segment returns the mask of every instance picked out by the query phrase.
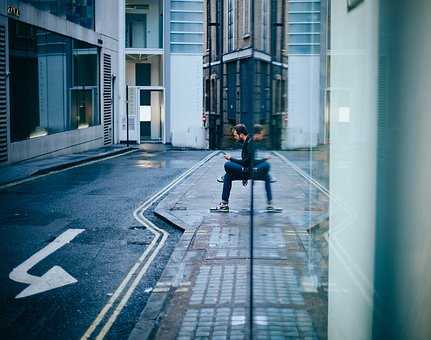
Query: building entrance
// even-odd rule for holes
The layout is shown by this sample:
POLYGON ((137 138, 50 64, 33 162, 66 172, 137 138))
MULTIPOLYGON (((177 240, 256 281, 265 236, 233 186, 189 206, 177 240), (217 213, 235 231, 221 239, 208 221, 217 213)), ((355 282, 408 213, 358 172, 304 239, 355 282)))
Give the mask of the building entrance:
POLYGON ((129 128, 130 140, 137 142, 135 143, 150 142, 159 142, 163 139, 162 123, 164 115, 164 102, 163 87, 157 86, 128 86, 128 94, 129 104, 128 108, 129 120, 129 128))

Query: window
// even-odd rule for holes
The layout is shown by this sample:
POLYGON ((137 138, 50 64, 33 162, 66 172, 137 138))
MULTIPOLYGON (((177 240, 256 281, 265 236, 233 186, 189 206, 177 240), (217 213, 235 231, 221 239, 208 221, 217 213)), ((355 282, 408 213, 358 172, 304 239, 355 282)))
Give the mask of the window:
POLYGON ((171 1, 171 26, 170 37, 171 53, 202 53, 203 45, 203 2, 200 0, 183 0, 179 1, 171 1))
MULTIPOLYGON (((56 16, 63 17, 72 22, 90 29, 94 29, 95 19, 95 0, 53 0, 49 1, 39 0, 21 0, 21 1, 28 3, 41 10, 47 11, 56 16)), ((12 5, 13 1, 9 0, 12 5)))
POLYGON ((269 0, 263 0, 261 1, 262 9, 261 7, 262 13, 262 28, 261 26, 262 33, 261 31, 262 37, 261 35, 262 41, 262 47, 263 51, 268 51, 270 42, 269 38, 270 28, 270 22, 269 24, 270 19, 269 0))
POLYGON ((9 20, 9 36, 10 90, 11 124, 11 141, 18 141, 100 124, 99 103, 99 53, 98 48, 83 42, 16 21, 9 20))
POLYGON ((126 48, 147 48, 147 12, 145 9, 140 9, 132 8, 128 6, 126 9, 126 48))
POLYGON ((307 55, 320 54, 320 25, 321 17, 320 8, 321 6, 320 1, 306 2, 289 1, 289 11, 288 15, 289 29, 288 28, 289 36, 289 54, 294 55, 307 55))
POLYGON ((235 0, 228 0, 227 25, 228 23, 228 52, 230 52, 234 50, 235 44, 235 0))
POLYGON ((243 34, 245 37, 250 35, 251 17, 251 1, 249 0, 243 0, 243 34))

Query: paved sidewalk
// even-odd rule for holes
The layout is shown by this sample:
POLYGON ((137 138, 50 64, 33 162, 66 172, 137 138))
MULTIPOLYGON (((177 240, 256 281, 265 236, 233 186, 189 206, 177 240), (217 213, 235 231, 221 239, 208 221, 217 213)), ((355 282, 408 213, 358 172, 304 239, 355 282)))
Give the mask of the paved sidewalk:
POLYGON ((292 163, 317 181, 325 188, 329 191, 329 145, 323 145, 312 150, 302 151, 279 151, 279 153, 287 157, 292 163))
POLYGON ((63 169, 80 164, 99 159, 127 152, 134 149, 123 145, 113 145, 111 146, 102 147, 79 153, 70 154, 26 161, 0 167, 0 187, 9 184, 21 181, 30 177, 41 175, 54 171, 63 169))
MULTIPOLYGON (((216 205, 220 200, 222 185, 216 182, 216 177, 223 174, 223 159, 220 155, 213 158, 173 190, 156 208, 156 213, 185 230, 168 264, 155 288, 129 339, 142 339, 153 337, 160 339, 245 339, 250 338, 249 320, 250 296, 250 219, 248 211, 250 200, 250 187, 243 188, 241 182, 234 182, 230 207, 239 213, 209 213, 209 208, 216 205)), ((281 159, 275 157, 272 161, 272 175, 279 180, 273 186, 275 204, 285 210, 280 214, 256 213, 255 218, 253 252, 253 339, 307 339, 326 338, 327 296, 327 265, 323 235, 327 230, 328 197, 309 183, 281 159), (322 228, 312 228, 313 233, 306 232, 311 227, 319 224, 322 228)), ((263 182, 255 182, 255 210, 259 211, 265 207, 265 195, 263 182)))

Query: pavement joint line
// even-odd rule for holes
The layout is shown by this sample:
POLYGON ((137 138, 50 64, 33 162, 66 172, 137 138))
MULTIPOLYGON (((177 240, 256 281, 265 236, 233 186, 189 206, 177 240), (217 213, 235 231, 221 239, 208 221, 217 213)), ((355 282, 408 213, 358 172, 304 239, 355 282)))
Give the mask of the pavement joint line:
POLYGON ((123 280, 107 303, 98 314, 96 318, 81 338, 81 340, 90 338, 96 329, 104 319, 128 285, 129 281, 134 277, 134 279, 118 304, 96 338, 101 340, 105 337, 111 328, 134 291, 151 264, 165 244, 169 234, 164 230, 159 228, 144 216, 144 212, 174 187, 203 165, 220 152, 215 151, 204 158, 192 167, 179 176, 166 186, 149 198, 134 211, 133 215, 141 224, 147 227, 149 231, 153 233, 155 237, 148 247, 131 269, 123 280))
POLYGON ((134 149, 121 153, 117 153, 113 155, 95 159, 87 161, 84 160, 83 162, 63 169, 50 171, 46 173, 39 175, 30 175, 30 177, 4 184, 5 185, 0 185, 0 190, 12 187, 32 181, 49 176, 63 172, 80 167, 81 167, 108 160, 129 154, 138 151, 138 149, 134 149))

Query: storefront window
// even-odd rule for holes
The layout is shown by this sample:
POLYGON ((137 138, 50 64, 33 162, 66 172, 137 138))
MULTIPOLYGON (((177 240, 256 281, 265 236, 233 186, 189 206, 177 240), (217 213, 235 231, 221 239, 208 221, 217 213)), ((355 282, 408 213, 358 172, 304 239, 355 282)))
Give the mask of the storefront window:
POLYGON ((72 120, 74 124, 74 128, 83 128, 94 125, 100 124, 99 115, 94 113, 98 112, 98 73, 94 72, 94 70, 98 70, 98 52, 97 48, 85 43, 78 41, 73 41, 73 85, 71 89, 71 112, 72 120))
POLYGON ((100 124, 99 101, 98 49, 94 46, 29 25, 10 20, 9 27, 10 78, 11 130, 12 141, 18 141, 100 124))

